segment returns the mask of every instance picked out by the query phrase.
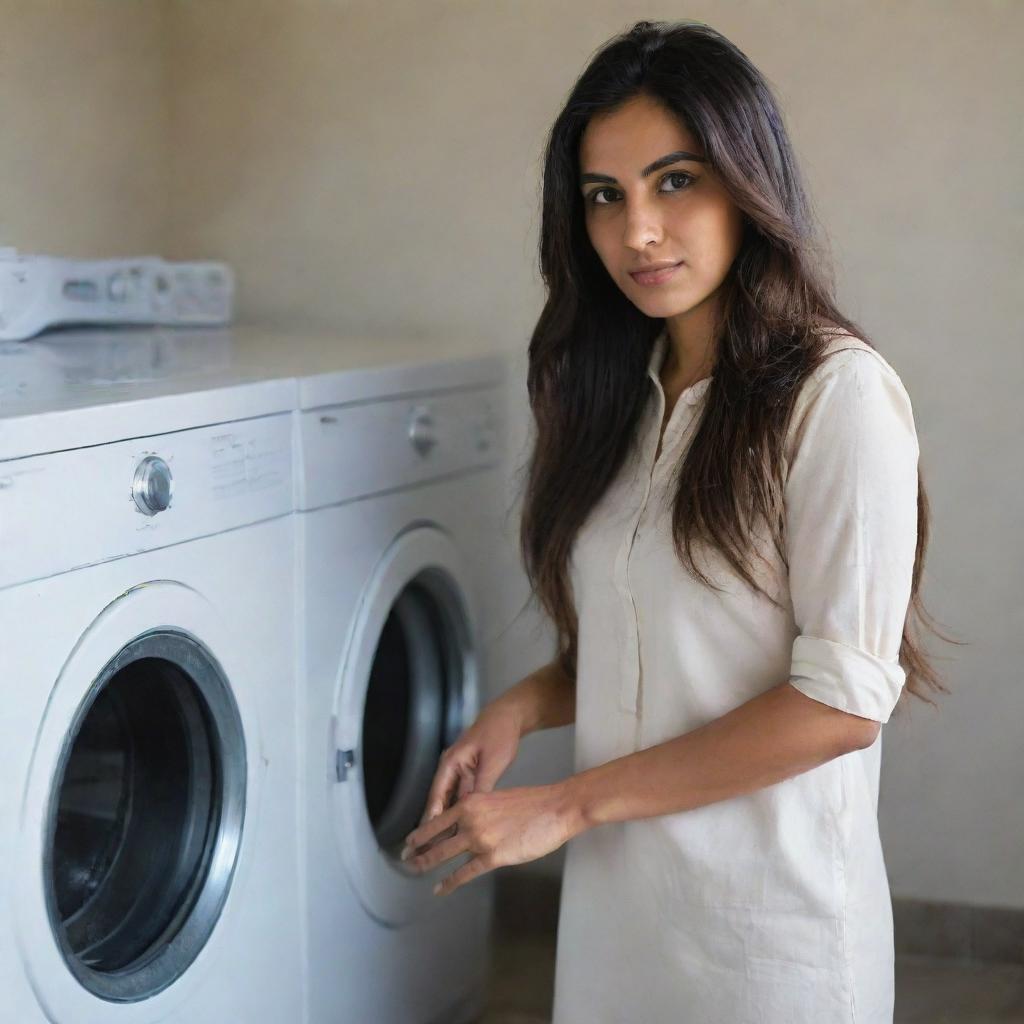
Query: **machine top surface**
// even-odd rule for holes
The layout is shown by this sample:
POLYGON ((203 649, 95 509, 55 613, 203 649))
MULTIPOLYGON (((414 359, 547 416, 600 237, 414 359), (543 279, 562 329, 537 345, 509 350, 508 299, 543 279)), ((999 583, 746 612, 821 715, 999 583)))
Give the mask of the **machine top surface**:
POLYGON ((222 328, 124 327, 55 330, 26 341, 0 341, 0 461, 269 414, 397 395, 491 385, 501 380, 503 360, 477 340, 465 338, 393 338, 236 325, 222 328))

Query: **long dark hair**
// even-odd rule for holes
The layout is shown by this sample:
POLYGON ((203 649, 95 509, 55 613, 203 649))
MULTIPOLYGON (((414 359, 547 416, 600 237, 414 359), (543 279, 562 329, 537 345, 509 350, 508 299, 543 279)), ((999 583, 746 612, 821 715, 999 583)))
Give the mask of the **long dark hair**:
MULTIPOLYGON (((778 105, 764 77, 733 43, 704 23, 641 21, 600 48, 579 77, 549 133, 544 160, 540 266, 548 297, 530 340, 527 385, 536 434, 528 471, 520 531, 521 554, 533 590, 556 626, 559 664, 573 677, 576 670, 577 624, 568 565, 574 538, 589 513, 623 466, 647 397, 646 371, 653 344, 666 321, 645 316, 613 283, 588 238, 579 186, 579 145, 590 117, 613 110, 637 96, 651 97, 680 120, 703 146, 706 159, 745 216, 743 242, 721 290, 714 372, 699 427, 678 470, 673 510, 673 541, 683 565, 705 585, 715 586, 692 559, 697 540, 717 549, 743 580, 774 602, 749 570, 750 526, 757 520, 768 523, 776 551, 783 552, 783 443, 799 385, 823 361, 831 329, 845 331, 875 348, 865 332, 836 309, 831 271, 815 236, 811 210, 778 105)), ((923 686, 948 693, 910 629, 908 613, 899 658, 907 674, 905 689, 934 706, 923 686)), ((918 594, 929 531, 928 502, 918 466, 918 529, 910 606, 921 621, 940 637, 918 594)))

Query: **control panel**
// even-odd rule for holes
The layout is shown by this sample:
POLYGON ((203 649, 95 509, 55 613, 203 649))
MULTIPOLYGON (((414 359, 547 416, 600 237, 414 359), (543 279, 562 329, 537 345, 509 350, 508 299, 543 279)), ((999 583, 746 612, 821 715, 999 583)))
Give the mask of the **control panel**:
POLYGON ((47 576, 70 566, 83 566, 220 532, 290 513, 293 509, 292 419, 285 413, 0 462, 0 588, 47 576))
POLYGON ((496 465, 503 456, 504 437, 503 404, 500 387, 488 387, 406 396, 331 406, 302 412, 299 422, 303 460, 299 475, 298 502, 300 509, 309 510, 371 494, 496 465))

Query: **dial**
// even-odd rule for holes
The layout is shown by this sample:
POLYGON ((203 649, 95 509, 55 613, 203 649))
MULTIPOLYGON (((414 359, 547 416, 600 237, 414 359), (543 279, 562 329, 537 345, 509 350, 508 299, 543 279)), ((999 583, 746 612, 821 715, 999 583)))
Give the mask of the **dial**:
POLYGON ((132 488, 132 497, 140 512, 148 516, 152 516, 167 509, 170 505, 173 489, 173 480, 170 468, 164 460, 157 456, 147 456, 138 465, 135 472, 132 488))
POLYGON ((420 405, 413 408, 410 419, 408 431, 408 437, 414 448, 422 455, 426 456, 437 443, 433 416, 428 406, 420 405))

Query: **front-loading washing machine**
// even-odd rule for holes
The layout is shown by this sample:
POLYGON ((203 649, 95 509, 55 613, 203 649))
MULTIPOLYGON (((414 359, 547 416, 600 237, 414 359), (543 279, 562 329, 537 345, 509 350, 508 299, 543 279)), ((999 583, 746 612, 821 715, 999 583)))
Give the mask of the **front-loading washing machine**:
MULTIPOLYGON (((293 439, 294 379, 205 386, 201 376, 148 367, 146 387, 84 369, 86 347, 111 354, 101 337, 95 333, 4 345, 0 355, 0 729, 0 861, 3 865, 0 941, 0 1020, 6 1024, 145 1024, 284 1023, 302 1017, 295 745, 293 439)), ((119 366, 134 359, 130 346, 118 355, 119 366)), ((153 355, 140 334, 139 353, 153 355)))
POLYGON ((488 873, 442 897, 433 895, 433 884, 469 859, 466 854, 417 877, 398 859, 404 838, 419 822, 441 752, 454 741, 493 694, 488 678, 494 580, 489 571, 503 508, 502 452, 505 362, 497 355, 378 366, 299 379, 297 522, 300 572, 298 610, 301 694, 302 821, 309 1020, 313 1024, 460 1024, 477 1019, 485 1006, 491 961, 495 873, 488 873))

